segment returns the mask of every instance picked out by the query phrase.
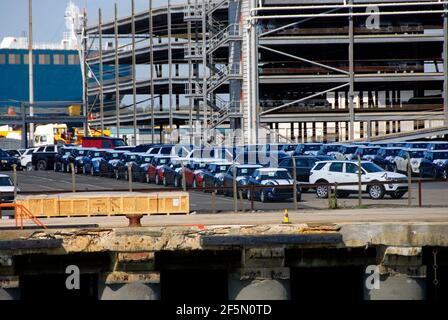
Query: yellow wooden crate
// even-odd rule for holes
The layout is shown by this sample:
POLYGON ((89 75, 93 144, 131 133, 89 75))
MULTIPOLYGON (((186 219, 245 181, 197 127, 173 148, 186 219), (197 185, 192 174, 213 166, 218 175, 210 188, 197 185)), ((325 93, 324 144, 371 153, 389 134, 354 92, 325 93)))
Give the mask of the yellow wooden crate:
POLYGON ((158 192, 158 214, 169 214, 173 213, 182 214, 189 214, 189 194, 186 192, 158 192))
POLYGON ((22 204, 26 208, 34 215, 37 217, 54 217, 59 216, 59 210, 57 198, 51 196, 45 195, 38 195, 32 196, 22 197, 18 196, 16 202, 18 204, 22 204))

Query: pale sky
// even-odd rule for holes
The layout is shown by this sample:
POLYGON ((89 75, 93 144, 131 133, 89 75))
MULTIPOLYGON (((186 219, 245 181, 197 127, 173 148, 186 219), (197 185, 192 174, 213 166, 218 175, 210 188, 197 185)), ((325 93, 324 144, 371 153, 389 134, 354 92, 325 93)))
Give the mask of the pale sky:
MULTIPOLYGON (((66 31, 64 17, 65 10, 69 1, 67 0, 33 0, 33 38, 35 42, 46 43, 59 43, 62 39, 62 33, 66 31)), ((28 0, 0 0, 0 19, 1 23, 0 32, 0 42, 4 37, 11 36, 18 37, 27 35, 28 27, 28 0)), ((87 8, 88 18, 88 25, 94 24, 98 18, 98 7, 102 8, 103 21, 108 21, 113 18, 114 2, 118 3, 119 17, 123 17, 129 15, 131 11, 131 0, 72 0, 80 9, 87 8)), ((135 4, 136 12, 146 10, 149 6, 149 0, 135 0, 135 4)), ((162 6, 167 3, 167 0, 153 0, 154 7, 162 6)), ((179 0, 171 0, 172 4, 184 3, 187 1, 179 0)))

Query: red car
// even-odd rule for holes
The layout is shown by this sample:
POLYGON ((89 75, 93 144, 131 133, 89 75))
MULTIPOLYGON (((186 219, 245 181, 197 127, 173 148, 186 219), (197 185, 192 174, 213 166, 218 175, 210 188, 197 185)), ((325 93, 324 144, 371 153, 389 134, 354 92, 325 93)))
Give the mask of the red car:
POLYGON ((215 159, 212 159, 208 160, 201 160, 193 161, 192 164, 192 168, 193 173, 192 182, 191 184, 193 188, 204 187, 203 180, 204 176, 204 172, 208 170, 208 168, 209 164, 216 161, 215 159))
POLYGON ((146 181, 147 183, 154 182, 157 184, 161 184, 163 180, 163 177, 160 177, 157 173, 157 169, 162 166, 168 164, 171 160, 171 159, 176 157, 177 156, 161 155, 157 155, 152 158, 152 159, 147 169, 146 176, 146 181))

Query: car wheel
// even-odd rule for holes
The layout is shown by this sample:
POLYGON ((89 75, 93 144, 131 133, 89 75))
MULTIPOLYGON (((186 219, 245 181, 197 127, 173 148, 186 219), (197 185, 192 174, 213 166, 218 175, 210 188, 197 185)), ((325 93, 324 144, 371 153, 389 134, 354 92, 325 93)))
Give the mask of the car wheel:
POLYGON ((85 165, 83 165, 82 172, 85 176, 87 174, 85 165))
MULTIPOLYGON (((328 187, 326 186, 321 185, 316 188, 316 195, 320 198, 327 198, 328 196, 328 187)), ((324 183, 327 181, 322 181, 318 183, 324 183)))
POLYGON ((155 179, 155 184, 158 185, 160 184, 159 177, 157 173, 156 172, 155 179))
POLYGON ((65 164, 61 164, 61 172, 65 172, 66 171, 65 166, 65 164))
POLYGON ((148 173, 146 173, 145 176, 146 183, 148 183, 149 185, 150 181, 150 177, 148 173))
POLYGON ((47 168, 47 162, 44 160, 39 160, 37 163, 37 170, 46 170, 47 168))
POLYGON ((125 171, 124 174, 124 178, 127 182, 129 179, 128 171, 125 171))
POLYGON ((66 167, 67 173, 70 173, 71 169, 71 168, 70 164, 67 164, 66 167))
POLYGON ((446 169, 445 168, 442 174, 443 179, 446 180, 448 179, 448 170, 446 169))
POLYGON ((31 162, 29 162, 28 164, 27 162, 26 169, 28 171, 32 171, 33 170, 33 166, 31 162))
POLYGON ((252 194, 251 190, 247 190, 247 198, 248 200, 252 200, 253 195, 252 194))
POLYGON ((175 188, 179 187, 179 179, 178 178, 174 178, 174 187, 177 187, 175 188))
POLYGON ((193 188, 197 188, 197 184, 196 179, 193 178, 192 184, 193 188))
POLYGON ((117 169, 114 170, 114 175, 116 180, 119 180, 120 176, 119 178, 119 173, 117 169))
POLYGON ((54 172, 55 172, 59 171, 57 169, 57 165, 55 161, 54 166, 54 172))
POLYGON ((391 193, 390 196, 393 199, 400 199, 404 196, 405 192, 393 192, 395 193, 391 193))
POLYGON ((384 186, 380 185, 372 185, 368 187, 368 193, 370 198, 373 199, 381 199, 384 197, 385 191, 384 186))
POLYGON ((91 176, 94 176, 95 174, 93 164, 90 168, 90 172, 91 176))
POLYGON ((165 175, 164 174, 163 181, 164 182, 162 182, 164 186, 168 186, 167 180, 165 175))
POLYGON ((78 174, 79 172, 78 166, 76 165, 75 164, 74 169, 75 174, 78 174))

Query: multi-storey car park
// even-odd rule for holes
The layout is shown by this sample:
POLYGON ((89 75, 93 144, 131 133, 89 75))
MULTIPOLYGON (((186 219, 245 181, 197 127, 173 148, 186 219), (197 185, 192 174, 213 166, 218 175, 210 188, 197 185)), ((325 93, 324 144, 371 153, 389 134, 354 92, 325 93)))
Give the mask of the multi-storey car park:
POLYGON ((182 4, 170 4, 156 8, 150 0, 146 11, 135 12, 133 3, 131 16, 120 18, 116 7, 114 21, 104 22, 98 11, 98 24, 84 29, 86 88, 86 110, 90 115, 92 124, 99 128, 116 127, 118 135, 122 127, 132 127, 138 142, 159 140, 163 134, 177 127, 193 129, 199 123, 204 127, 241 129, 241 141, 255 143, 269 137, 301 141, 336 141, 378 138, 393 134, 394 139, 446 135, 448 122, 448 1, 382 1, 244 0, 221 0, 211 1, 189 0, 182 4), (116 95, 116 104, 105 105, 103 95, 116 95), (119 102, 122 95, 129 95, 131 102, 127 105, 119 102), (266 129, 257 133, 256 128, 266 129))

